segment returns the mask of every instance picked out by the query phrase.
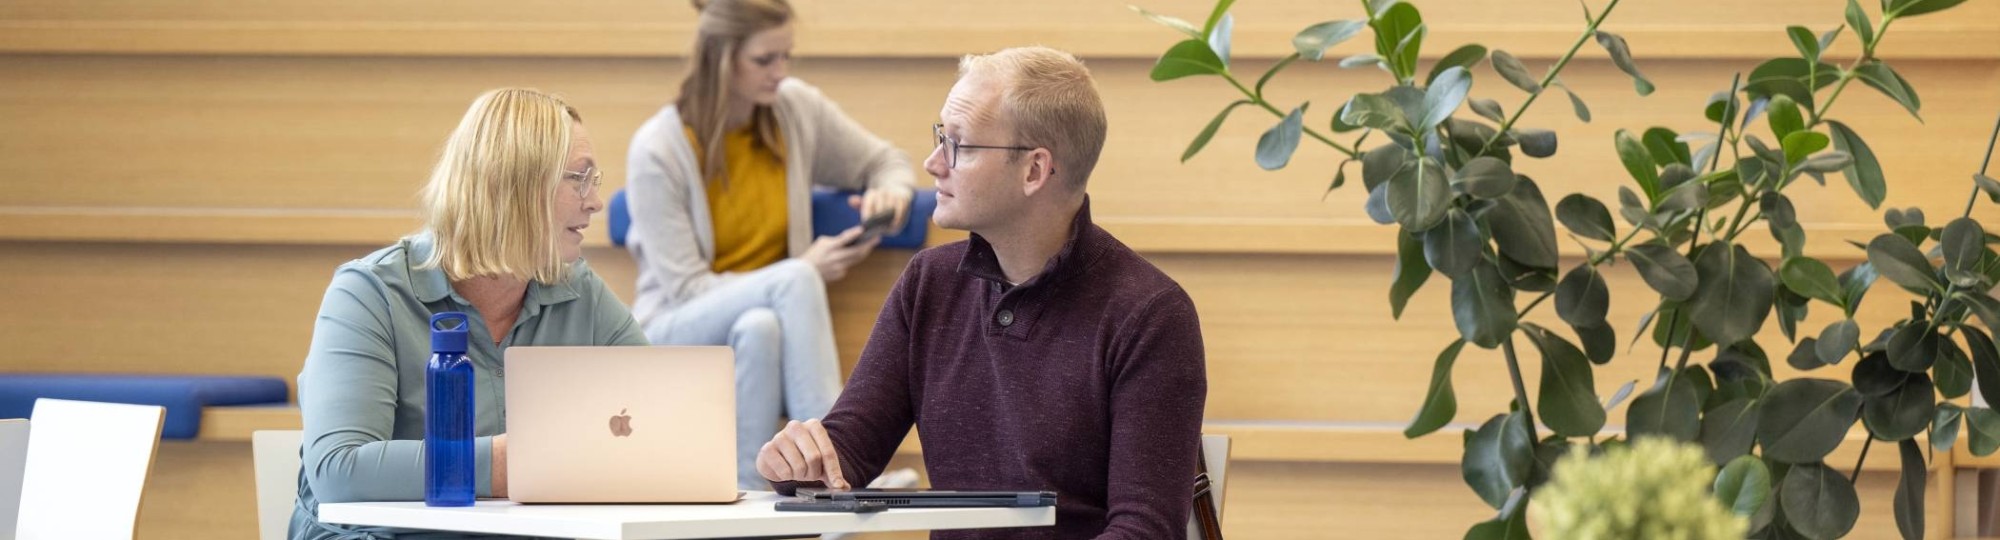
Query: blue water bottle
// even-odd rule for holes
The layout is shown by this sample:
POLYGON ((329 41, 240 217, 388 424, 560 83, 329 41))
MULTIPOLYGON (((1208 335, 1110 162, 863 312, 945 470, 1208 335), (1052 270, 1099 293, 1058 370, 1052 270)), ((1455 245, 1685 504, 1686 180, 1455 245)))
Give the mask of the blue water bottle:
POLYGON ((471 360, 466 356, 469 332, 469 318, 459 311, 434 314, 430 322, 434 355, 429 360, 426 373, 425 474, 425 501, 428 506, 471 506, 475 500, 476 481, 474 447, 474 373, 471 360))

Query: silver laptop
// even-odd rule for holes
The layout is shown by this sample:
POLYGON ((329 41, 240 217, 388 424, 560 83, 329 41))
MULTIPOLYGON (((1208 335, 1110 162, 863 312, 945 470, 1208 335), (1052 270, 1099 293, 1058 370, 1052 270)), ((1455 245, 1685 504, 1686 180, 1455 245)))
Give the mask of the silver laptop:
POLYGON ((521 503, 725 503, 737 500, 733 353, 726 347, 542 347, 516 346, 505 351, 508 496, 521 503))

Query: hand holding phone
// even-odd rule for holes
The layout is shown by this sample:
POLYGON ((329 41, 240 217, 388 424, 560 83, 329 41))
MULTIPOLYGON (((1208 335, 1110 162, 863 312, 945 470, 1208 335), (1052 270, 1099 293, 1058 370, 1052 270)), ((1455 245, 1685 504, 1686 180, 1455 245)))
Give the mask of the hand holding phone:
POLYGON ((895 211, 883 211, 867 218, 861 222, 862 233, 845 245, 847 247, 852 247, 881 237, 887 234, 896 216, 895 211))

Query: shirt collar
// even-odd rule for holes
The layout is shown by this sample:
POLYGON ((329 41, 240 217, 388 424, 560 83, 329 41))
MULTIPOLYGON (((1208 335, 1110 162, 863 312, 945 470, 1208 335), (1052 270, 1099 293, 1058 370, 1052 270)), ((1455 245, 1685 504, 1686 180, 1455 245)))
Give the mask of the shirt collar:
MULTIPOLYGON (((449 297, 458 304, 470 306, 469 302, 453 289, 446 274, 441 268, 423 266, 435 250, 435 237, 430 231, 404 238, 406 262, 414 291, 420 301, 427 304, 449 297)), ((573 300, 582 296, 575 290, 576 276, 588 270, 585 264, 579 262, 572 265, 569 280, 559 284, 547 285, 530 280, 524 299, 522 318, 540 313, 543 307, 573 300)))
MULTIPOLYGON (((1083 271, 1094 257, 1101 240, 1095 238, 1097 230, 1094 226, 1091 217, 1089 200, 1087 195, 1083 203, 1074 215, 1067 240, 1061 250, 1047 262, 1041 271, 1017 287, 1026 288, 1059 282, 1083 271)), ((1007 288, 1009 284, 990 243, 974 232, 970 237, 967 251, 957 270, 962 274, 992 282, 1007 288)))

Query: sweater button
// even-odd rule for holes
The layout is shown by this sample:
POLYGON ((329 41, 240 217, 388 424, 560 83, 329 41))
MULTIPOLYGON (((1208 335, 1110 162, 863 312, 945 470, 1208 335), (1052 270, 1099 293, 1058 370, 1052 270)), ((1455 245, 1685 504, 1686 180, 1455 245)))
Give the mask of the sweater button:
POLYGON ((996 321, 1000 326, 1006 327, 1011 326, 1015 319, 1011 310, 1002 310, 997 314, 996 321))

